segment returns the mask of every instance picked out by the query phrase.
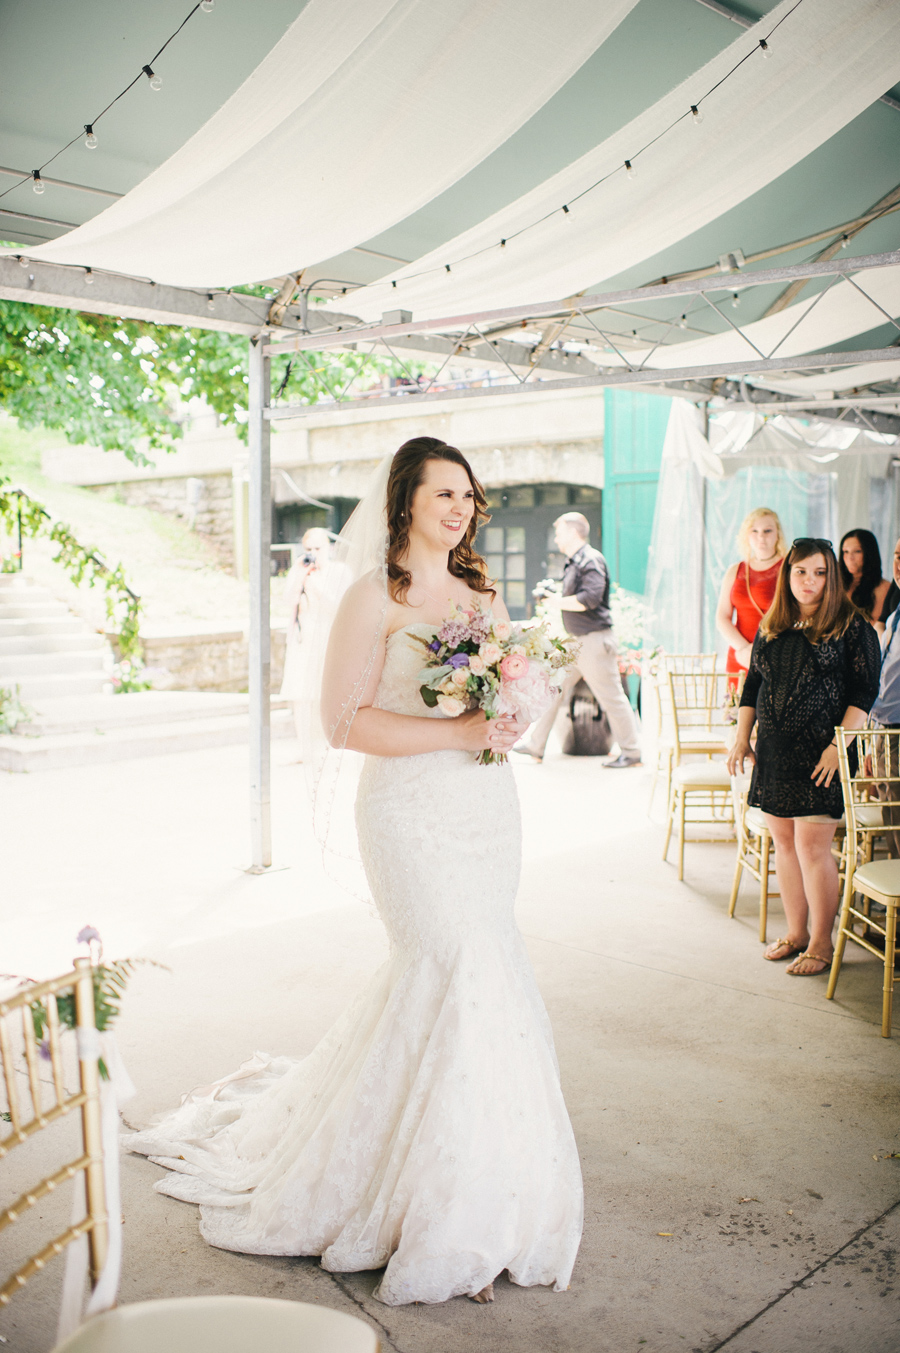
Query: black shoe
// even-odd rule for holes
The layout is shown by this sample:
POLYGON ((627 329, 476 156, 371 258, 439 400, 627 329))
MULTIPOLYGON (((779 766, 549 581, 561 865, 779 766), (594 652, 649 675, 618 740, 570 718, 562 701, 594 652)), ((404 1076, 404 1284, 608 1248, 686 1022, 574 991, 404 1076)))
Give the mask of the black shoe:
POLYGON ((640 758, 634 758, 621 754, 613 760, 602 763, 605 768, 625 768, 642 765, 640 758))

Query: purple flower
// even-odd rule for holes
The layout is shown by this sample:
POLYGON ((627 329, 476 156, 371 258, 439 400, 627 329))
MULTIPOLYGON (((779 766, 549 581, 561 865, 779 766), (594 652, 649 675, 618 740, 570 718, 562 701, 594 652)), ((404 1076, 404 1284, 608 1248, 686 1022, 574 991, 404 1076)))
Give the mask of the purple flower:
POLYGON ((101 937, 98 931, 93 926, 85 926, 78 934, 75 941, 80 944, 88 944, 93 941, 100 941, 101 937))
POLYGON ((455 669, 469 665, 469 655, 465 653, 456 653, 449 657, 447 661, 448 665, 455 669))
POLYGON ((44 1060, 51 1061, 51 1054, 48 1039, 43 1039, 40 1043, 38 1049, 40 1057, 44 1060))
POLYGON ((435 638, 429 646, 429 649, 435 653, 439 651, 441 644, 439 640, 435 638))

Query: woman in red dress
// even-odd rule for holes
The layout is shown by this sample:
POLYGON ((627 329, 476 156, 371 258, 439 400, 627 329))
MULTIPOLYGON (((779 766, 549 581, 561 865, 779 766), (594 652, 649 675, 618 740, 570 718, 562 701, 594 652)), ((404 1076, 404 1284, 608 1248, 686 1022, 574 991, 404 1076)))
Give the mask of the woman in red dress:
POLYGON ((762 507, 751 511, 742 524, 737 538, 743 559, 728 569, 722 584, 716 615, 717 629, 729 643, 726 671, 734 676, 734 685, 747 673, 753 641, 762 618, 773 602, 779 576, 787 548, 779 517, 770 509, 762 507))

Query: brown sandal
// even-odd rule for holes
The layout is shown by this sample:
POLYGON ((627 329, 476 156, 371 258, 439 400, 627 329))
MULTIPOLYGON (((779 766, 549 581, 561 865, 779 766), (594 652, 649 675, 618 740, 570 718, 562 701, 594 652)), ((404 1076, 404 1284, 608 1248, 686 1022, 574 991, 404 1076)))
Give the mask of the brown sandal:
POLYGON ((827 960, 822 957, 807 950, 799 954, 792 964, 788 967, 787 971, 788 975, 797 976, 817 976, 829 971, 832 965, 833 957, 827 960), (821 964, 824 966, 815 972, 803 972, 797 971, 793 964, 807 959, 821 964))
POLYGON ((778 938, 769 946, 763 956, 768 961, 782 961, 802 952, 803 945, 795 945, 789 938, 778 938), (777 954, 769 951, 785 948, 789 951, 783 954, 777 954))

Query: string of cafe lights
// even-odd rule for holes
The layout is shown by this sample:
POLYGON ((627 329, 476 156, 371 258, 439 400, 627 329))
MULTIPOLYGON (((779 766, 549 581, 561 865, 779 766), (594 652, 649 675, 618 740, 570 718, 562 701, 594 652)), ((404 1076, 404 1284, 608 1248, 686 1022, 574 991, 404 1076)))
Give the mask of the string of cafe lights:
POLYGON ((41 175, 57 158, 84 136, 84 146, 90 150, 96 149, 98 140, 95 129, 101 118, 143 78, 147 79, 151 90, 158 92, 162 85, 162 78, 154 69, 154 64, 197 12, 210 13, 214 7, 214 0, 198 0, 178 26, 148 62, 144 63, 138 73, 89 123, 83 124, 83 131, 79 132, 37 168, 22 177, 9 188, 0 194, 0 199, 31 181, 35 193, 39 195, 46 189, 41 175))
POLYGON ((637 177, 636 160, 689 117, 696 128, 704 121, 701 105, 724 84, 749 60, 757 55, 766 59, 771 56, 769 41, 773 35, 802 4, 804 0, 796 0, 795 4, 717 82, 668 125, 619 164, 564 203, 495 243, 487 245, 457 259, 430 267, 398 279, 391 279, 392 289, 400 289, 404 283, 437 273, 450 274, 454 267, 498 249, 504 249, 509 243, 558 215, 568 216, 573 205, 614 177, 624 173, 632 183, 637 177))

